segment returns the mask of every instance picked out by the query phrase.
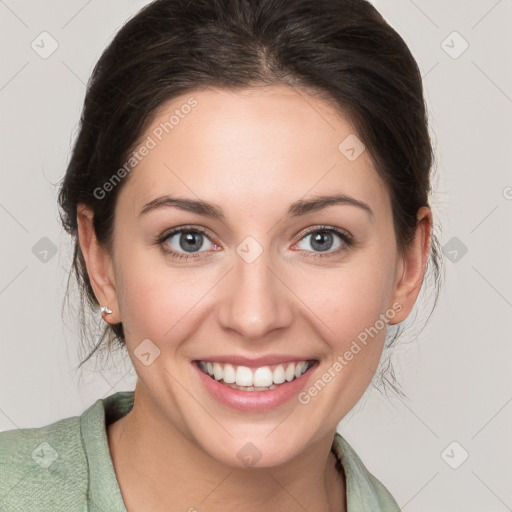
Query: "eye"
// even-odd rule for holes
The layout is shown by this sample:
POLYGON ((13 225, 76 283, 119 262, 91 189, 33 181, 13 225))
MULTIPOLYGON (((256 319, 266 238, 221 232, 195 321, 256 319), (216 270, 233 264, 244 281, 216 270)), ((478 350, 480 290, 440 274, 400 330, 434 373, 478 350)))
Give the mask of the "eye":
MULTIPOLYGON (((338 253, 348 248, 353 243, 350 235, 338 229, 325 226, 322 226, 310 231, 303 237, 297 245, 302 249, 309 252, 322 253, 327 253, 325 256, 330 256, 338 253)), ((323 254, 315 254, 311 257, 324 257, 323 254)))
POLYGON ((173 257, 177 259, 187 259, 191 257, 197 257, 195 253, 208 251, 217 247, 209 238, 206 234, 204 230, 198 228, 186 227, 173 229, 171 232, 168 232, 159 239, 159 243, 162 244, 163 250, 168 253, 173 257))
MULTIPOLYGON (((174 259, 181 260, 186 260, 203 257, 203 253, 207 253, 212 250, 218 250, 220 247, 216 244, 206 235, 206 231, 201 228, 196 227, 184 226, 172 230, 162 235, 157 241, 164 252, 174 259)), ((337 228, 325 226, 321 226, 309 231, 303 236, 297 245, 308 254, 307 257, 316 258, 333 256, 349 248, 353 243, 351 235, 337 228)))

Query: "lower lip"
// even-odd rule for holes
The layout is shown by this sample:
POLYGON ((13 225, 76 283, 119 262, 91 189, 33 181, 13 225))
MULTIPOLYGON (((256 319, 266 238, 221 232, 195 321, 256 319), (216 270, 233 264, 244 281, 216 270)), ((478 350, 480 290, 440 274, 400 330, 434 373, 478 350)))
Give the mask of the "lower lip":
POLYGON ((220 383, 209 376, 201 370, 196 362, 191 363, 196 369, 202 382, 213 397, 223 404, 237 410, 244 411, 262 411, 274 409, 282 405, 287 402, 299 393, 305 386, 310 376, 318 365, 317 361, 302 375, 292 381, 280 384, 277 388, 266 391, 243 391, 235 389, 220 383))

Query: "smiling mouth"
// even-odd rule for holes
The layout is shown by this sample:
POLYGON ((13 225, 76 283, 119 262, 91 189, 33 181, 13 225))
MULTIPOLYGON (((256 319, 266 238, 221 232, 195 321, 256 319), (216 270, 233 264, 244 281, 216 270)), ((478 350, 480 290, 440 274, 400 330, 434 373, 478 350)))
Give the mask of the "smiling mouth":
POLYGON ((206 361, 194 361, 201 370, 201 371, 217 382, 233 389, 244 391, 270 391, 295 380, 302 377, 318 360, 292 361, 285 363, 255 368, 250 368, 245 366, 206 361))

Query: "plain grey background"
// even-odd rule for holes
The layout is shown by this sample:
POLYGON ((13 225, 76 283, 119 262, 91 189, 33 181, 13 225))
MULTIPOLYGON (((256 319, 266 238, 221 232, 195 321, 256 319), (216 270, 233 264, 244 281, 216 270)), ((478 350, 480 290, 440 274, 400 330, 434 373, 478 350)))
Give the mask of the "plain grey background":
MULTIPOLYGON (((368 467, 389 489, 403 510, 409 512, 512 511, 512 371, 512 236, 512 148, 512 4, 511 0, 447 1, 377 0, 374 5, 407 42, 422 71, 437 162, 433 211, 443 230, 438 231, 445 254, 447 279, 436 312, 418 337, 405 333, 392 361, 408 399, 386 398, 371 388, 338 427, 368 467)), ((106 370, 94 362, 79 373, 78 334, 75 318, 60 317, 72 243, 61 230, 58 219, 56 183, 63 177, 78 123, 87 80, 102 51, 123 23, 147 2, 131 0, 105 2, 76 0, 26 1, 0 0, 0 37, 2 56, 0 75, 0 139, 1 143, 0 222, 2 240, 0 251, 0 430, 46 425, 65 417, 78 415, 95 401, 116 391, 133 389, 136 380, 128 358, 119 357, 106 370)))

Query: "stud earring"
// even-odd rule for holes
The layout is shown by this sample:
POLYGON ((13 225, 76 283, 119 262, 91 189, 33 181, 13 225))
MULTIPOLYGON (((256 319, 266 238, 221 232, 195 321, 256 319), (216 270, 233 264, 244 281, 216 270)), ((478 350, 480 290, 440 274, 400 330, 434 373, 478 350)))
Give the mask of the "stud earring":
POLYGON ((101 310, 100 308, 101 313, 110 314, 112 313, 112 310, 107 306, 101 306, 101 310))

